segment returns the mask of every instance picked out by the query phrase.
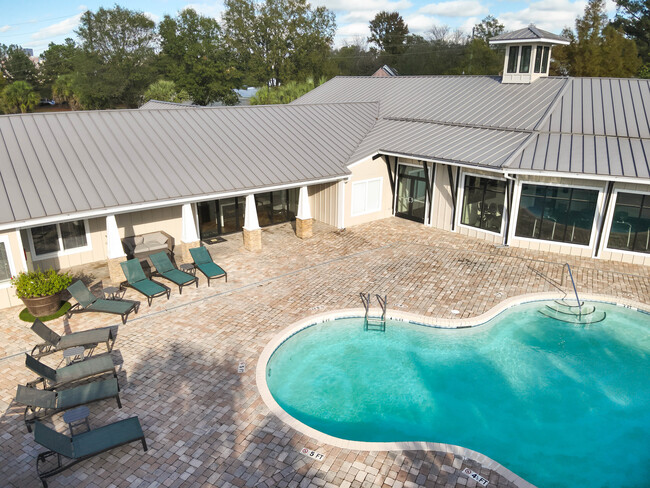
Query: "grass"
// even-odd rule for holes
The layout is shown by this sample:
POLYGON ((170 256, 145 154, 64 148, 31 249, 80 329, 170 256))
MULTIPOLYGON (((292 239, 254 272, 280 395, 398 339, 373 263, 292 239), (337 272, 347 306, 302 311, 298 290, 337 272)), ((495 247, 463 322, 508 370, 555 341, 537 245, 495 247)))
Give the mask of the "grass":
MULTIPOLYGON (((41 321, 46 322, 58 318, 62 316, 70 309, 71 305, 67 300, 55 313, 42 317, 38 317, 41 321)), ((25 308, 20 312, 19 317, 22 321, 33 323, 36 318, 25 308)))

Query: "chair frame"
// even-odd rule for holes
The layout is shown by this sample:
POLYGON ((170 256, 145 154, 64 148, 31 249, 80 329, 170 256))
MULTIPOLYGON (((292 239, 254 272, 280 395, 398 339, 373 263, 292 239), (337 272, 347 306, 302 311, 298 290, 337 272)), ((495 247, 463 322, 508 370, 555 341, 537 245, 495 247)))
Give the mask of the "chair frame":
MULTIPOLYGON (((210 287, 210 284, 211 280, 217 280, 223 278, 225 278, 225 282, 227 283, 227 275, 228 273, 224 270, 212 260, 214 264, 220 267, 224 272, 224 274, 217 276, 210 277, 204 272, 203 272, 197 264, 194 258, 192 263, 195 267, 195 270, 197 270, 201 272, 206 278, 208 282, 208 287, 210 287)), ((212 259, 212 257, 209 253, 209 252, 206 247, 206 251, 210 257, 212 259)))
MULTIPOLYGON (((50 342, 45 342, 34 346, 30 354, 30 355, 36 359, 40 359, 42 357, 63 350, 58 348, 58 344, 54 344, 50 342)), ((105 343, 107 348, 107 352, 111 352, 115 342, 115 338, 112 329, 108 328, 108 337, 105 343)), ((93 343, 81 344, 79 345, 90 351, 87 356, 91 355, 95 348, 99 343, 94 341, 93 343)), ((37 317, 36 321, 40 321, 37 317)), ((43 325, 49 329, 44 323, 43 325)), ((34 326, 32 325, 32 330, 34 326)))
POLYGON ((86 312, 107 313, 111 313, 115 315, 120 315, 123 324, 126 324, 127 319, 129 314, 132 312, 138 313, 139 309, 140 302, 133 300, 119 300, 125 302, 132 302, 132 307, 126 312, 121 314, 116 312, 111 312, 103 310, 94 310, 90 308, 85 308, 79 303, 74 304, 66 313, 66 318, 70 319, 73 314, 86 312))
MULTIPOLYGON (((126 288, 131 288, 147 297, 148 305, 150 307, 152 303, 153 299, 161 296, 166 295, 167 299, 169 300, 171 292, 171 289, 163 284, 153 280, 151 280, 151 275, 147 279, 161 286, 165 290, 151 296, 147 295, 130 284, 130 283, 127 279, 119 284, 119 289, 122 290, 126 288)), ((146 274, 143 269, 143 273, 146 278, 146 274)), ((140 263, 141 269, 143 265, 140 263)), ((132 259, 137 259, 136 257, 132 259)))
MULTIPOLYGON (((198 277, 193 275, 193 279, 184 283, 180 284, 176 282, 165 276, 162 272, 158 271, 158 270, 152 260, 153 267, 156 268, 156 271, 152 272, 152 276, 157 276, 165 279, 173 283, 179 287, 179 294, 182 295, 183 287, 193 284, 198 288, 199 283, 198 282, 198 277)), ((175 270, 180 271, 190 276, 192 276, 190 273, 187 273, 177 268, 171 260, 168 254, 165 252, 167 256, 175 270)), ((151 254, 149 258, 151 261, 151 254)))

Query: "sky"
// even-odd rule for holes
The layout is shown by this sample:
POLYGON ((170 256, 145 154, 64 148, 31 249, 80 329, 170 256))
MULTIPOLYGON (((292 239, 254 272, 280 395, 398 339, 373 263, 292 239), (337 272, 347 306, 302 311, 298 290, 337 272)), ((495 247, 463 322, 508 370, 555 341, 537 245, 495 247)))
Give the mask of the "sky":
MULTIPOLYGON (((412 33, 424 35, 435 25, 445 25, 471 33, 472 26, 488 15, 496 16, 505 26, 507 30, 515 30, 532 23, 540 28, 559 34, 564 27, 573 28, 576 17, 583 14, 586 0, 542 0, 536 1, 514 0, 443 0, 435 2, 424 0, 311 0, 311 5, 324 5, 336 14, 337 31, 334 44, 338 47, 364 40, 369 35, 368 22, 380 11, 399 11, 412 33)), ((181 10, 190 6, 200 13, 221 20, 223 1, 194 2, 181 0, 86 1, 82 4, 73 0, 0 0, 0 44, 16 44, 33 49, 36 56, 45 50, 50 42, 61 43, 67 37, 76 38, 74 33, 82 13, 87 10, 96 10, 100 7, 110 8, 116 3, 133 10, 142 11, 157 23, 166 13, 173 16, 181 10)), ((611 16, 616 12, 613 0, 606 0, 607 13, 611 16)))

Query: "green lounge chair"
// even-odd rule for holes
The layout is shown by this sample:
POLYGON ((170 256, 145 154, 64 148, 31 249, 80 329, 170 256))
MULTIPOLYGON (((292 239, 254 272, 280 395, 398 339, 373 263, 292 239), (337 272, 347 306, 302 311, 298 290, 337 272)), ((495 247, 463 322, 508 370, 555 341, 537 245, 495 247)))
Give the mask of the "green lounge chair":
POLYGON ((87 349, 93 350, 100 343, 105 343, 109 353, 112 349, 115 341, 111 328, 103 328, 77 332, 69 334, 63 336, 59 336, 40 320, 36 319, 30 329, 43 339, 45 343, 35 345, 30 355, 37 359, 43 356, 72 347, 83 346, 87 349))
POLYGON ((32 424, 37 420, 46 418, 60 411, 101 400, 114 397, 119 408, 122 407, 119 395, 118 381, 114 378, 109 378, 103 380, 80 385, 73 388, 58 391, 46 390, 21 385, 17 386, 16 402, 25 405, 24 419, 28 432, 32 431, 32 424))
POLYGON ((170 293, 170 289, 162 285, 147 278, 138 259, 134 258, 121 263, 120 263, 127 281, 121 284, 120 287, 128 286, 145 295, 147 298, 149 306, 151 305, 153 298, 160 296, 167 295, 167 299, 169 299, 170 293))
POLYGON ((155 268, 158 275, 171 281, 179 287, 179 293, 182 294, 183 287, 194 283, 198 289, 198 278, 188 273, 176 269, 165 251, 153 254, 152 253, 149 257, 155 268))
POLYGON ((80 362, 76 362, 55 370, 25 353, 26 358, 25 363, 26 367, 36 373, 40 378, 29 384, 30 385, 44 380, 48 387, 53 388, 69 383, 105 373, 112 372, 114 377, 117 378, 117 373, 112 359, 110 355, 105 355, 93 357, 80 362))
POLYGON ((137 441, 141 441, 144 451, 148 449, 142 428, 137 416, 119 421, 69 437, 50 428, 36 420, 34 427, 34 440, 49 450, 37 455, 37 472, 44 488, 48 488, 46 478, 57 474, 86 459, 117 447, 137 441), (40 463, 46 463, 47 458, 57 455, 57 466, 43 471, 40 463), (68 458, 70 462, 62 463, 62 457, 68 458))
POLYGON ((95 297, 82 281, 78 280, 67 288, 70 293, 78 302, 68 310, 67 317, 70 318, 72 314, 86 312, 99 312, 116 314, 121 316, 123 324, 125 324, 129 313, 133 311, 138 312, 139 306, 139 302, 135 301, 119 300, 108 300, 95 297))
POLYGON ((219 266, 215 264, 206 248, 202 246, 194 248, 190 248, 191 255, 194 261, 194 265, 205 275, 208 280, 208 286, 210 286, 210 280, 225 277, 225 281, 227 282, 227 272, 219 266))

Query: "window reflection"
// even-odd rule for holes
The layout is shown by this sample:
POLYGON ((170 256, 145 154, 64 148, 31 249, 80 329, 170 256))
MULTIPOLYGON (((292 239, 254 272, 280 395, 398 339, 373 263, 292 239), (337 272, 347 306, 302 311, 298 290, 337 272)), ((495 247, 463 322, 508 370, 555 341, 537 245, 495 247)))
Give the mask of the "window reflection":
POLYGON ((463 211, 461 221, 462 224, 494 232, 500 233, 502 224, 505 196, 505 182, 487 178, 482 178, 468 175, 465 178, 463 204, 463 211))
POLYGON ((641 252, 646 253, 650 253, 650 195, 624 193, 618 192, 616 202, 607 248, 641 252))

